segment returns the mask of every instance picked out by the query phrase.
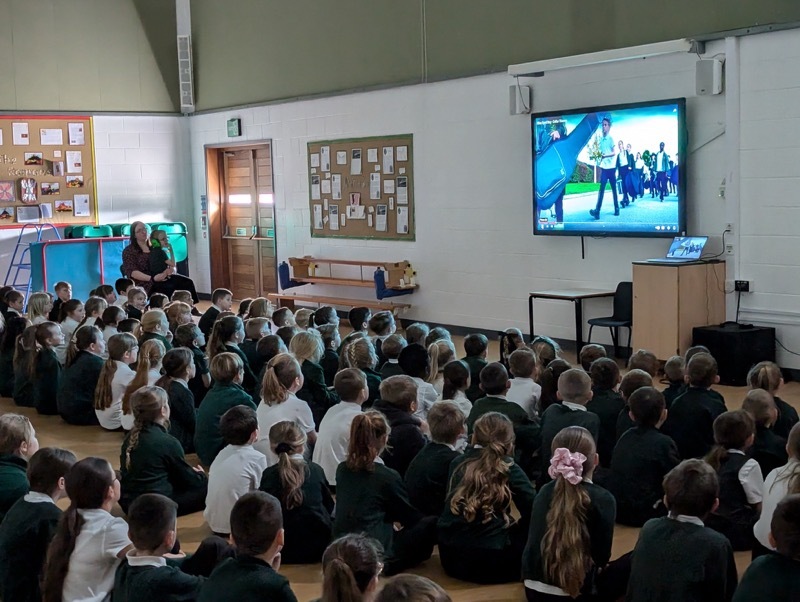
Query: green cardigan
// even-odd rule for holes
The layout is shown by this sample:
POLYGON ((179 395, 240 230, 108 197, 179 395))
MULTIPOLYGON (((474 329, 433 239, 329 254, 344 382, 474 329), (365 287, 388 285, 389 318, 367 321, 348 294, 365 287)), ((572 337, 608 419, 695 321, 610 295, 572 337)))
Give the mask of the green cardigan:
POLYGON ((30 487, 26 472, 28 463, 24 458, 11 454, 6 455, 0 455, 0 522, 14 504, 19 499, 28 493, 30 487))
POLYGON ((104 359, 87 351, 81 351, 73 363, 62 372, 58 390, 57 403, 59 413, 67 423, 75 425, 97 425, 98 421, 94 408, 94 392, 104 363, 104 359))
POLYGON ((117 568, 112 596, 112 602, 135 602, 148 601, 169 602, 195 602, 206 578, 183 573, 179 568, 167 565, 163 566, 131 566, 125 559, 117 568))
POLYGON ((733 598, 733 602, 787 602, 796 600, 800 591, 800 562, 779 554, 769 554, 757 558, 751 563, 744 574, 733 598))
POLYGON ((194 441, 196 453, 205 466, 210 466, 217 455, 224 447, 225 443, 219 429, 219 422, 222 415, 229 409, 238 405, 245 405, 256 411, 256 406, 251 397, 242 387, 234 383, 224 384, 217 382, 210 389, 203 400, 198 411, 194 441))
POLYGON ((297 602, 296 598, 290 587, 288 579, 278 573, 263 560, 249 556, 241 556, 228 559, 217 566, 203 586, 198 601, 203 602, 219 602, 225 600, 240 602, 297 602))

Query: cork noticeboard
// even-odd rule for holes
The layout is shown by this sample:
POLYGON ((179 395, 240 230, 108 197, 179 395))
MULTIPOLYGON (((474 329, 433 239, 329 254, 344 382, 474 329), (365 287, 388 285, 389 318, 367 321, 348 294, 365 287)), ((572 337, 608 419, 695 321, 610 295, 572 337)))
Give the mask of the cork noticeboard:
POLYGON ((61 226, 97 223, 97 206, 92 119, 86 116, 1 115, 0 120, 0 229, 19 228, 26 224, 52 224, 61 226))
POLYGON ((315 238, 347 238, 415 241, 414 212, 413 134, 308 142, 308 164, 311 229, 311 236, 315 238))

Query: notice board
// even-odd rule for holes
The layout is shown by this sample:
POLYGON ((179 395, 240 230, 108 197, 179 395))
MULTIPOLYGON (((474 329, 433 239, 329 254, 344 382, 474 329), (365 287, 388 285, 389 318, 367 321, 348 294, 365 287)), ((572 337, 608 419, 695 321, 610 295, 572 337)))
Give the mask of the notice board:
POLYGON ((311 229, 311 236, 317 238, 347 238, 415 241, 414 212, 413 134, 308 142, 308 164, 311 229))

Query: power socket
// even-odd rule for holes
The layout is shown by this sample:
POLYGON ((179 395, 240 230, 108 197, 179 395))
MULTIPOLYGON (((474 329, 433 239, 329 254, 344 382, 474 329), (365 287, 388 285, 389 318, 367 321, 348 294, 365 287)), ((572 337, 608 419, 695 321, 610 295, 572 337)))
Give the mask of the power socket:
POLYGON ((728 242, 725 246, 725 253, 728 255, 733 255, 734 253, 734 245, 728 242))
POLYGON ((750 292, 750 280, 734 280, 734 292, 750 292))
POLYGON ((725 231, 731 234, 733 234, 734 230, 734 226, 733 223, 727 223, 725 229, 725 231))

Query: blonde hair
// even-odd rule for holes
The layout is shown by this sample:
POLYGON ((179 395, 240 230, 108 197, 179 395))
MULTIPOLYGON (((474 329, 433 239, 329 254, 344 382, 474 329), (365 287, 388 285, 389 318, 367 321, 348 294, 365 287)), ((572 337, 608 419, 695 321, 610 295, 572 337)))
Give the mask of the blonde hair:
POLYGON ((295 312, 294 317, 295 324, 300 328, 306 330, 310 325, 310 317, 315 313, 311 310, 306 308, 300 308, 295 312))
POLYGON ((267 363, 262 384, 262 390, 261 394, 262 400, 267 406, 270 406, 282 403, 288 399, 289 395, 289 389, 297 378, 302 375, 300 364, 293 356, 287 353, 280 353, 274 357, 267 363))
POLYGON ((193 304, 193 300, 190 292, 186 290, 175 290, 171 295, 170 299, 173 303, 177 302, 181 302, 185 303, 191 307, 193 304))
POLYGON ((454 360, 456 354, 454 346, 451 340, 447 339, 439 339, 429 345, 427 350, 430 360, 429 376, 427 382, 434 383, 437 379, 446 364, 454 360))
POLYGON ((780 367, 774 362, 764 361, 758 363, 750 369, 747 375, 747 381, 749 386, 753 389, 763 389, 774 395, 781 385, 782 375, 780 367))
POLYGON ((29 298, 27 307, 28 319, 32 321, 39 316, 49 320, 48 314, 45 310, 52 302, 49 294, 45 292, 35 292, 29 298))
POLYGON ((792 464, 791 470, 784 471, 780 477, 773 483, 773 487, 780 481, 787 480, 788 495, 796 494, 800 493, 800 462, 796 462, 800 459, 800 423, 797 423, 791 428, 787 442, 787 449, 790 460, 796 460, 792 464))
POLYGON ((346 355, 347 363, 350 368, 367 369, 374 369, 378 360, 373 343, 367 338, 360 338, 351 342, 346 349, 346 355))
MULTIPOLYGON (((561 588, 574 598, 578 596, 583 586, 586 575, 593 562, 590 551, 591 544, 586 524, 588 511, 591 503, 589 495, 582 484, 574 485, 567 481, 562 474, 557 474, 551 501, 546 520, 547 527, 541 542, 541 553, 543 561, 544 573, 549 583, 561 588)), ((552 441, 551 453, 558 448, 565 448, 573 453, 577 452, 585 455, 584 468, 584 476, 594 461, 596 448, 594 440, 589 431, 581 427, 573 426, 562 429, 552 441)))
POLYGON ((242 360, 237 354, 230 352, 224 352, 214 356, 210 363, 210 373, 213 380, 218 383, 223 384, 229 384, 233 382, 241 371, 243 373, 244 365, 242 360))
POLYGON ((248 311, 248 318, 264 318, 271 319, 274 309, 274 307, 270 301, 263 297, 258 297, 251 302, 248 311))
POLYGON ((261 337, 261 333, 264 329, 264 327, 269 325, 269 320, 265 317, 255 317, 253 318, 249 318, 244 322, 245 332, 247 338, 258 341, 261 337))
POLYGON ((9 413, 0 416, 0 454, 7 455, 15 454, 23 443, 31 441, 34 435, 34 431, 33 426, 29 418, 21 414, 9 413))
POLYGON ((752 389, 747 393, 742 405, 742 409, 750 413, 757 426, 763 426, 769 428, 774 415, 772 410, 777 411, 773 396, 767 391, 763 389, 752 389))
POLYGON ((192 307, 191 305, 181 301, 174 301, 166 308, 165 312, 169 325, 170 330, 174 333, 179 325, 178 321, 181 316, 189 316, 189 321, 184 323, 191 323, 191 313, 192 307))
POLYGON ((351 424, 346 461, 347 467, 353 471, 374 471, 374 460, 381 454, 386 445, 391 430, 386 418, 381 412, 374 410, 369 410, 355 416, 351 424))
POLYGON ((302 506, 304 498, 302 489, 305 479, 306 463, 302 460, 292 460, 291 455, 302 452, 306 443, 307 437, 295 422, 289 421, 284 421, 274 424, 269 430, 269 440, 271 449, 279 457, 278 468, 281 484, 281 502, 287 511, 302 506))
POLYGON ((122 360, 125 354, 134 349, 138 344, 135 338, 129 333, 121 333, 113 335, 109 338, 107 347, 108 357, 101 370, 94 394, 94 408, 101 411, 109 408, 113 402, 112 387, 112 382, 117 369, 117 362, 122 360))
POLYGON ((297 333, 290 342, 289 349, 294 355, 300 363, 307 360, 317 364, 324 354, 324 345, 321 337, 316 330, 309 330, 297 333))
POLYGON ((99 317, 101 316, 103 311, 108 307, 108 302, 104 298, 96 296, 90 296, 86 301, 84 305, 85 313, 84 321, 88 318, 92 317, 95 313, 99 317))
POLYGON ((163 408, 168 404, 169 399, 167 393, 162 388, 154 386, 144 386, 137 390, 131 397, 130 401, 134 419, 134 424, 129 434, 125 451, 125 466, 130 470, 130 454, 137 447, 140 434, 144 427, 157 422, 161 416, 163 408))
POLYGON ((122 408, 123 414, 131 414, 131 397, 137 390, 148 385, 148 372, 155 367, 159 366, 166 352, 165 347, 162 342, 156 339, 151 339, 144 342, 140 347, 138 357, 137 369, 134 377, 127 387, 122 399, 122 408))
POLYGON ((158 326, 162 326, 162 335, 168 331, 169 325, 165 312, 160 309, 151 309, 143 314, 141 321, 141 329, 146 333, 154 333, 158 326))
POLYGON ((455 487, 449 505, 450 511, 471 523, 479 519, 484 525, 500 514, 507 526, 511 523, 510 508, 512 497, 509 481, 509 471, 514 461, 508 458, 513 454, 515 437, 512 423, 507 417, 497 412, 488 412, 480 417, 473 425, 473 443, 481 446, 477 455, 462 462, 454 471, 450 481, 450 488, 455 487), (458 475, 462 475, 460 482, 455 486, 458 475))

